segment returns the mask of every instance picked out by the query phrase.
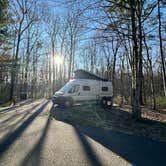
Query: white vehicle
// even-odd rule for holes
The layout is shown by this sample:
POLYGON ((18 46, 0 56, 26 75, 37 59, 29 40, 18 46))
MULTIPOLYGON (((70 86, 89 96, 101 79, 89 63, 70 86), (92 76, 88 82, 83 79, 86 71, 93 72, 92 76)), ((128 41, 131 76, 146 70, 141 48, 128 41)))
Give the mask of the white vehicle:
POLYGON ((70 80, 67 84, 54 94, 52 100, 54 104, 63 105, 67 106, 68 107, 75 103, 79 102, 90 101, 102 101, 100 102, 104 105, 112 106, 112 99, 113 93, 112 82, 99 77, 95 75, 88 72, 82 71, 84 70, 79 70, 79 72, 86 74, 86 76, 84 75, 83 77, 79 75, 76 76, 75 79, 70 80), (88 77, 88 79, 85 78, 88 77))

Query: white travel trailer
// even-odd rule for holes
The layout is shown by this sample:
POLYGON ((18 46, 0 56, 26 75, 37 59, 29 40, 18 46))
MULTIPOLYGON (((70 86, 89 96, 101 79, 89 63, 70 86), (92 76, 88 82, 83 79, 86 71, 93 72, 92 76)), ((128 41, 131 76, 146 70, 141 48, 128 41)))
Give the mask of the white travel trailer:
POLYGON ((70 80, 66 85, 59 90, 53 95, 52 100, 54 104, 63 105, 67 106, 68 107, 75 103, 79 102, 90 101, 101 101, 101 104, 106 106, 112 106, 112 99, 113 93, 112 82, 102 78, 98 76, 91 73, 87 72, 83 70, 77 70, 76 72, 75 70, 75 75, 74 79, 70 80))

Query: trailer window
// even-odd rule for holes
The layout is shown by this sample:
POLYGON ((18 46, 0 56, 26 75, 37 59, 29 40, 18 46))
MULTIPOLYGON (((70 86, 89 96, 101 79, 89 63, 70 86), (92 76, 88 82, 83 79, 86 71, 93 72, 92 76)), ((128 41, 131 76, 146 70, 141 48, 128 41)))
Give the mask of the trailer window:
POLYGON ((108 91, 108 87, 102 87, 102 91, 108 91))
POLYGON ((83 91, 90 91, 90 86, 83 86, 83 91))
POLYGON ((75 85, 67 92, 70 93, 75 93, 79 91, 79 85, 75 85))

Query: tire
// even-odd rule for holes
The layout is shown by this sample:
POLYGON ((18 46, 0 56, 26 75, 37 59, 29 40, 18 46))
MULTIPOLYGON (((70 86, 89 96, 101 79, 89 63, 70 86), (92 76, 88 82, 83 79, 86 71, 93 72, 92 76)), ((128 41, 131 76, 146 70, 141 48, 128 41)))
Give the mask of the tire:
POLYGON ((67 98, 64 102, 64 106, 68 108, 72 106, 73 104, 72 100, 68 99, 67 98))
POLYGON ((101 101, 101 105, 105 108, 108 107, 106 108, 111 108, 112 106, 112 99, 109 97, 103 97, 101 101))
POLYGON ((53 107, 58 104, 53 100, 52 99, 53 107))
POLYGON ((107 105, 106 105, 108 108, 112 108, 112 101, 108 100, 107 103, 107 105))
POLYGON ((107 100, 104 96, 101 100, 101 105, 105 107, 107 102, 107 100))

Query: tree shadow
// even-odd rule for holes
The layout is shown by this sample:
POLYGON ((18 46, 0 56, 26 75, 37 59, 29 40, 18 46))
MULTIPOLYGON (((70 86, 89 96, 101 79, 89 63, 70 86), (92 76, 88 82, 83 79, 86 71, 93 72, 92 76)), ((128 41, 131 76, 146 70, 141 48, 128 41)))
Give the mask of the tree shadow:
POLYGON ((40 103, 37 104, 32 107, 28 109, 25 109, 27 110, 19 113, 16 112, 13 116, 13 113, 11 116, 0 122, 1 125, 2 123, 2 125, 9 122, 14 120, 18 117, 23 114, 27 114, 33 111, 40 103))
POLYGON ((90 137, 91 138, 110 150, 123 158, 132 164, 137 166, 146 166, 148 165, 155 166, 157 165, 164 166, 166 162, 165 153, 166 155, 166 143, 152 140, 142 137, 126 134, 119 132, 112 131, 108 131, 101 129, 97 128, 85 127, 77 127, 77 130, 83 134, 90 137))
POLYGON ((44 109, 47 105, 49 101, 45 101, 47 102, 43 102, 45 103, 43 104, 29 117, 17 128, 12 132, 4 138, 3 139, 0 143, 0 158, 2 154, 9 149, 9 148, 21 135, 24 131, 35 119, 44 109))
POLYGON ((75 131, 75 132, 77 135, 81 143, 85 153, 91 164, 92 165, 97 166, 101 166, 103 165, 99 158, 98 157, 96 153, 93 149, 91 145, 87 140, 84 134, 81 132, 80 131, 77 127, 74 127, 75 131))
POLYGON ((7 108, 1 109, 0 112, 2 114, 7 112, 12 111, 18 107, 32 103, 32 100, 27 100, 25 101, 24 101, 17 105, 11 106, 7 108))
MULTIPOLYGON (((107 124, 111 126, 111 129, 107 130, 103 129, 102 127, 98 127, 79 124, 77 120, 73 119, 72 120, 72 116, 67 117, 65 114, 60 115, 60 110, 56 111, 56 106, 51 114, 56 120, 60 120, 73 126, 81 142, 88 157, 93 165, 102 165, 102 164, 95 153, 92 147, 88 141, 85 136, 89 137, 96 141, 108 149, 124 159, 130 163, 137 166, 142 165, 140 166, 149 165, 153 166, 160 165, 165 165, 166 161, 165 155, 166 153, 166 143, 164 142, 156 141, 142 136, 138 136, 130 132, 136 128, 138 133, 139 129, 143 130, 146 125, 150 132, 153 127, 155 130, 159 130, 160 126, 164 128, 162 129, 166 129, 166 124, 164 123, 153 121, 155 120, 144 119, 141 121, 136 121, 132 120, 132 115, 128 112, 124 111, 119 108, 115 108, 111 110, 105 109, 99 109, 95 110, 103 123, 103 119, 107 124), (65 115, 65 118, 62 116, 65 115)), ((70 111, 68 108, 65 112, 70 111)), ((76 114, 79 112, 75 111, 74 113, 76 114)), ((83 115, 81 118, 84 119, 83 115)), ((80 108, 77 109, 80 110, 80 108)))
MULTIPOLYGON (((0 131, 6 131, 6 130, 8 131, 7 134, 1 139, 6 138, 7 138, 18 124, 20 124, 24 123, 23 120, 27 118, 25 117, 28 117, 29 113, 33 111, 34 111, 35 108, 39 106, 39 104, 36 105, 27 110, 26 111, 26 112, 19 113, 19 115, 17 114, 15 115, 21 116, 23 113, 25 114, 14 123, 12 121, 14 120, 11 115, 10 119, 11 118, 9 121, 6 121, 6 118, 5 121, 1 122, 0 131), (5 123, 10 122, 7 124, 5 123)), ((14 117, 16 118, 18 116, 14 117)))
POLYGON ((74 106, 71 108, 63 108, 55 107, 55 108, 51 113, 51 114, 55 119, 76 125, 80 125, 87 126, 95 127, 97 126, 101 128, 113 129, 114 130, 131 133, 138 135, 140 135, 166 141, 166 123, 153 120, 145 118, 143 118, 139 121, 133 120, 131 112, 126 111, 123 109, 119 107, 112 107, 112 109, 104 108, 98 105, 88 106, 88 108, 86 104, 86 106, 74 106), (85 123, 88 122, 87 124, 85 123))
POLYGON ((86 156, 87 156, 87 158, 90 163, 90 165, 98 166, 102 166, 103 165, 99 158, 98 157, 96 153, 89 142, 88 141, 83 133, 78 130, 78 128, 70 121, 69 123, 67 119, 64 119, 60 114, 60 118, 59 115, 53 113, 55 113, 54 110, 57 109, 60 111, 66 112, 70 111, 74 106, 74 108, 78 108, 81 106, 79 105, 75 105, 71 108, 67 108, 63 106, 57 106, 52 108, 50 112, 50 116, 55 118, 56 119, 67 122, 68 123, 73 125, 74 130, 76 134, 76 135, 80 141, 81 144, 86 156))
POLYGON ((33 165, 40 165, 41 161, 41 155, 43 147, 45 140, 46 137, 48 132, 51 120, 51 117, 49 116, 43 130, 41 135, 39 139, 32 149, 25 157, 21 163, 20 166, 33 165))

